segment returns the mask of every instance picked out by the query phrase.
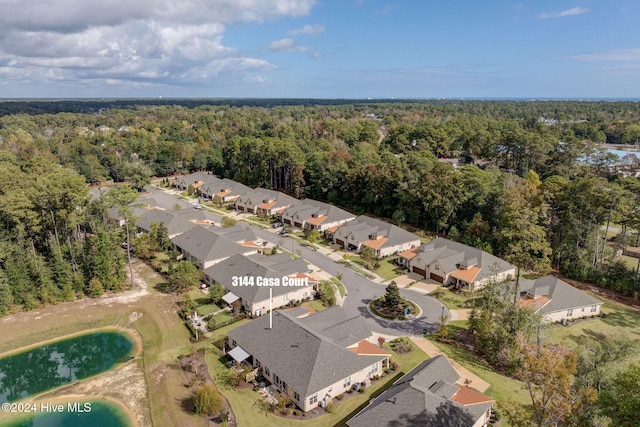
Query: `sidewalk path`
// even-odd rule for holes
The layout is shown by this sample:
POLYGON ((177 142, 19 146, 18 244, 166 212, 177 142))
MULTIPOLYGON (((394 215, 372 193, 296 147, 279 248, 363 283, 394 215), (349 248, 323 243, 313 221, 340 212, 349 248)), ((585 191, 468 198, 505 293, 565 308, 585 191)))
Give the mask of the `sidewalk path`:
MULTIPOLYGON (((490 384, 468 370, 455 361, 447 357, 447 358, 461 378, 461 381, 470 380, 470 386, 479 391, 484 393, 490 386, 490 384)), ((440 350, 428 340, 422 337, 410 337, 411 340, 421 349, 431 357, 434 357, 444 353, 440 350)))

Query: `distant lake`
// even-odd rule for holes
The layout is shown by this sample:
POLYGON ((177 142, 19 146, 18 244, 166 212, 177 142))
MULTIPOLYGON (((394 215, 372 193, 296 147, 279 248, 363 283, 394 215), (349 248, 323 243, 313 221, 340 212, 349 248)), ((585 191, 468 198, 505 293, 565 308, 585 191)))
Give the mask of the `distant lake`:
POLYGON ((630 154, 635 155, 639 160, 640 158, 640 151, 629 151, 617 149, 607 149, 608 152, 616 155, 621 159, 626 155, 630 154))
POLYGON ((0 424, 3 427, 82 427, 89 426, 112 427, 129 427, 131 423, 126 413, 116 404, 105 401, 88 401, 91 405, 91 411, 83 413, 64 412, 60 413, 40 413, 33 417, 23 418, 12 423, 0 424))
POLYGON ((57 341, 0 359, 0 403, 7 402, 12 402, 104 372, 129 358, 135 344, 126 334, 114 331, 101 331, 73 337, 57 341))

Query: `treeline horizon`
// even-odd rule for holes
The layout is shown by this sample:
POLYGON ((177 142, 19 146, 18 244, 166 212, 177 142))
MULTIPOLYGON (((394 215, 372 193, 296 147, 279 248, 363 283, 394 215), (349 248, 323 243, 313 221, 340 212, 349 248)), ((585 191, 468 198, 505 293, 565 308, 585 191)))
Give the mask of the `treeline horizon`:
MULTIPOLYGON (((636 144, 640 139, 640 103, 623 102, 567 102, 446 101, 396 102, 275 106, 200 105, 196 106, 132 104, 117 108, 77 102, 78 107, 95 109, 88 112, 45 113, 46 101, 35 114, 14 113, 0 115, 0 170, 5 176, 0 192, 4 199, 22 203, 0 203, 1 241, 19 248, 41 266, 40 255, 50 262, 54 253, 78 274, 86 242, 81 231, 104 228, 95 216, 76 219, 71 202, 82 204, 86 195, 66 196, 60 189, 61 202, 43 204, 41 196, 49 191, 44 181, 35 193, 33 183, 58 170, 50 165, 59 164, 64 172, 88 183, 128 181, 138 189, 153 175, 160 177, 203 170, 256 187, 278 189, 299 198, 307 197, 335 204, 357 214, 365 213, 438 233, 500 255, 525 270, 543 274, 553 267, 570 277, 609 287, 629 296, 638 290, 637 273, 616 256, 616 250, 637 241, 640 224, 640 179, 620 176, 615 169, 618 161, 635 168, 633 158, 615 159, 601 144, 636 144), (608 242, 603 227, 614 223, 623 230, 616 242, 608 242), (466 165, 456 168, 445 162, 456 158, 466 165)), ((86 273, 68 283, 76 293, 91 292, 90 280, 98 273, 83 263, 86 273)), ((10 257, 0 258, 0 299, 2 303, 2 281, 14 288, 12 276, 7 275, 10 257)), ((118 289, 103 276, 102 289, 118 289)), ((27 275, 15 283, 28 283, 27 275)), ((0 101, 0 111, 8 105, 0 101)), ((100 236, 96 231, 85 235, 100 236)))

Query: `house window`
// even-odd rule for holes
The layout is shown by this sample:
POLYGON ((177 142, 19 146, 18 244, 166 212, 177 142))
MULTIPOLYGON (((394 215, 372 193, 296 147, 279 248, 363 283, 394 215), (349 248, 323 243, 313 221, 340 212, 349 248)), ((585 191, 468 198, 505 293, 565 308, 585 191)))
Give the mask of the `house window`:
POLYGON ((266 367, 265 366, 264 373, 266 377, 270 377, 270 370, 266 367))
POLYGON ((573 309, 568 309, 567 312, 567 317, 571 317, 573 313, 573 309))
POLYGON ((344 383, 343 384, 345 388, 349 387, 351 383, 351 378, 350 376, 344 379, 344 383))
POLYGON ((435 270, 439 270, 439 266, 436 264, 435 263, 434 268, 435 270))
POLYGON ((277 374, 274 373, 273 378, 273 382, 278 385, 281 385, 281 381, 277 374))
POLYGON ((255 361, 256 363, 256 367, 260 368, 261 367, 261 363, 260 361, 256 359, 255 361))
POLYGON ((316 393, 312 395, 309 400, 310 405, 318 402, 318 394, 316 393))
POLYGON ((597 307, 598 306, 594 305, 592 306, 591 307, 591 312, 593 313, 597 311, 597 307))
POLYGON ((237 345, 236 341, 234 340, 232 340, 231 344, 232 342, 232 347, 236 347, 237 345))
POLYGON ((371 366, 371 371, 370 369, 369 375, 371 375, 375 374, 378 370, 378 363, 376 363, 371 366))
POLYGON ((581 311, 584 312, 585 310, 584 306, 581 311))
POLYGON ((294 392, 294 400, 296 401, 300 401, 300 395, 296 392, 294 392))

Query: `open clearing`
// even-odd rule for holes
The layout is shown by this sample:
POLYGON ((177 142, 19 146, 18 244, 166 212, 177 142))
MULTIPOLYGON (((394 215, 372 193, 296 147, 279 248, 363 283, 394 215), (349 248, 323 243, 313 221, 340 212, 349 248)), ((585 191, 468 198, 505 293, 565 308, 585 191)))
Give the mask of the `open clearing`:
POLYGON ((126 329, 142 340, 143 350, 140 356, 114 369, 86 380, 39 395, 36 399, 62 399, 80 396, 111 398, 124 405, 138 426, 207 426, 205 418, 186 414, 182 409, 183 402, 191 394, 185 386, 185 377, 177 361, 177 356, 190 350, 189 334, 176 313, 178 297, 161 293, 156 288, 163 283, 163 279, 144 263, 136 261, 134 265, 136 281, 134 289, 116 294, 105 295, 96 299, 85 298, 81 300, 15 314, 0 319, 0 354, 18 348, 32 345, 67 335, 103 327, 113 326, 126 329))

